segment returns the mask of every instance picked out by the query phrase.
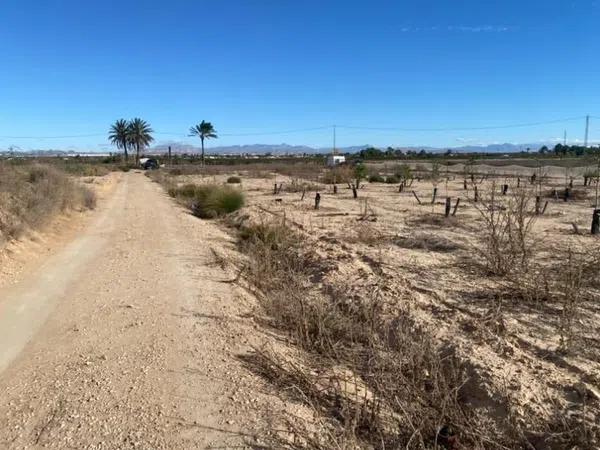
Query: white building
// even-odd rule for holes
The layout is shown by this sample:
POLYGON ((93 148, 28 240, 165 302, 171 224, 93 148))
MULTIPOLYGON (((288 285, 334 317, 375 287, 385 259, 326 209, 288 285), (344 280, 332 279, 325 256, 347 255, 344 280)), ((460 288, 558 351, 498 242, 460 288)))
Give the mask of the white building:
POLYGON ((327 158, 326 162, 327 166, 332 167, 346 162, 345 157, 346 156, 340 155, 328 155, 327 158))

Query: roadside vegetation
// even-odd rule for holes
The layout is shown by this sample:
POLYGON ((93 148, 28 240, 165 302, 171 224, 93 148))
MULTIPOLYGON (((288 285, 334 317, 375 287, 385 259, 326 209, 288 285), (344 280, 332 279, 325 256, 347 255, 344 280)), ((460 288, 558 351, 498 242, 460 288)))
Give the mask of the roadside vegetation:
POLYGON ((96 205, 96 196, 92 190, 75 180, 65 171, 53 166, 42 164, 29 164, 17 165, 0 163, 0 239, 4 241, 20 237, 28 231, 38 229, 43 226, 57 214, 63 212, 71 210, 93 209, 96 205))
MULTIPOLYGON (((589 230, 572 232, 562 214, 577 214, 578 223, 586 222, 594 187, 585 185, 586 196, 552 197, 546 211, 544 192, 551 187, 564 192, 564 177, 549 177, 508 176, 491 173, 449 173, 443 165, 414 167, 395 163, 380 167, 347 165, 331 169, 322 166, 262 164, 236 167, 206 166, 204 172, 172 173, 170 194, 190 206, 198 191, 192 181, 226 187, 230 178, 241 178, 250 205, 237 213, 227 214, 225 221, 238 240, 237 281, 254 294, 259 304, 254 320, 279 336, 242 358, 247 367, 274 386, 274 391, 294 408, 274 418, 263 440, 269 448, 308 449, 433 449, 594 448, 600 438, 600 399, 593 370, 600 354, 592 329, 599 295, 597 278, 600 246, 589 230), (530 404, 525 401, 531 376, 540 381, 532 392, 541 397, 530 404), (313 207, 314 192, 320 192, 323 209, 313 207), (495 361, 515 375, 514 380, 490 363, 495 361), (561 380, 549 385, 545 378, 561 380), (358 199, 353 191, 360 182, 358 199)), ((575 192, 584 181, 581 175, 574 180, 575 192)))

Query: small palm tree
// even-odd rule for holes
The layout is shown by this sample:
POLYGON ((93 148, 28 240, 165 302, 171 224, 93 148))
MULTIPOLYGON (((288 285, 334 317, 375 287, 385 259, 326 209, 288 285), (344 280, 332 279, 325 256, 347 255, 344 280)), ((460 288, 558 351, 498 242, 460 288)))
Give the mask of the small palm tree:
POLYGON ((130 144, 136 148, 136 161, 139 165, 140 154, 140 150, 149 145, 154 139, 151 134, 153 131, 149 124, 145 121, 139 118, 135 118, 129 122, 128 129, 128 140, 130 144))
POLYGON ((201 123, 194 126, 190 128, 190 136, 198 136, 201 140, 201 145, 202 149, 201 156, 201 164, 204 165, 205 159, 204 144, 204 140, 212 138, 218 138, 216 131, 211 123, 203 120, 201 123))
POLYGON ((122 149, 124 152, 124 156, 126 163, 128 160, 128 155, 129 135, 129 123, 124 119, 118 119, 110 128, 108 137, 111 144, 116 145, 118 149, 122 149))

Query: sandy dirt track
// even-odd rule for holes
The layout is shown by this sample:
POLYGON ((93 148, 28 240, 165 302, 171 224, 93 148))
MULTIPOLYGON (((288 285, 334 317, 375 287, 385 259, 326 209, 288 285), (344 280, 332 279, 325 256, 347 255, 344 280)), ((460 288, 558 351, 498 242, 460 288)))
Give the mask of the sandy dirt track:
POLYGON ((237 356, 248 350, 252 340, 253 321, 246 316, 245 293, 229 281, 235 276, 217 265, 212 251, 227 252, 231 247, 230 238, 211 223, 195 219, 170 201, 159 186, 139 173, 120 174, 114 193, 100 205, 89 226, 73 241, 47 259, 35 272, 23 277, 18 284, 0 290, 0 448, 84 448, 101 449, 124 448, 244 448, 260 425, 257 412, 269 399, 256 388, 259 382, 243 369, 237 356))

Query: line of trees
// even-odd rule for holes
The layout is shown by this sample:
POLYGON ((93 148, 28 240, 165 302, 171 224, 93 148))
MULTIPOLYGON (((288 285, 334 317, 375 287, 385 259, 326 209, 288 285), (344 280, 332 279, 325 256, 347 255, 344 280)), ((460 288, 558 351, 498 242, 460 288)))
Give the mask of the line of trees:
MULTIPOLYGON (((136 164, 139 164, 140 156, 140 152, 154 141, 152 134, 154 131, 147 122, 139 118, 135 118, 131 120, 119 119, 112 124, 109 130, 108 137, 109 141, 119 149, 123 151, 125 161, 129 162, 129 151, 135 149, 136 153, 136 164)), ((218 138, 216 131, 211 123, 204 121, 190 128, 190 136, 196 136, 200 138, 202 147, 201 160, 203 166, 205 159, 204 143, 205 139, 218 138)))

